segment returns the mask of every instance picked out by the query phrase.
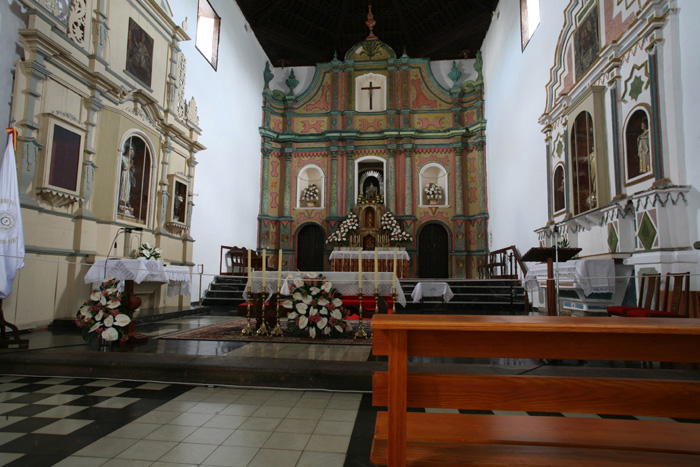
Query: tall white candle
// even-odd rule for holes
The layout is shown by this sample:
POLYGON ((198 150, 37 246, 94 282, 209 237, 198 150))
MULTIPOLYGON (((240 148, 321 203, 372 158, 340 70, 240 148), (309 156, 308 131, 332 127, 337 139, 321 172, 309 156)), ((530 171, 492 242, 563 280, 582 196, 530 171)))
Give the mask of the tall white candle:
POLYGON ((262 262, 262 293, 265 293, 266 289, 266 276, 265 278, 266 272, 266 251, 267 250, 263 249, 262 262))
POLYGON ((358 250, 358 293, 362 293, 362 250, 358 250))
POLYGON ((252 250, 248 249, 248 260, 247 264, 248 268, 248 277, 249 283, 251 280, 251 273, 252 269, 251 262, 251 258, 252 250))
POLYGON ((394 249, 393 266, 393 270, 394 274, 393 277, 392 292, 396 292, 397 269, 397 251, 398 250, 394 249))
POLYGON ((375 247, 374 254, 374 263, 375 283, 375 292, 378 292, 378 252, 376 248, 375 247))
POLYGON ((283 262, 282 257, 282 249, 279 250, 278 267, 278 286, 281 279, 282 265, 283 262))

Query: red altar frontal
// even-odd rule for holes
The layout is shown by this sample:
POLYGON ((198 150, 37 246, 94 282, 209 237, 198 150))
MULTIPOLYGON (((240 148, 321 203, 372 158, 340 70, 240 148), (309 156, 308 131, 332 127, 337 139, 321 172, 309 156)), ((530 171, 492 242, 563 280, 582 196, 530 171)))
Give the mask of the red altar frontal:
MULTIPOLYGON (((377 251, 378 272, 393 272, 394 252, 396 252, 397 274, 397 278, 405 278, 409 277, 409 270, 410 258, 408 254, 405 250, 391 249, 385 249, 377 251)), ((358 264, 359 250, 336 250, 332 252, 329 258, 331 267, 331 271, 342 272, 351 272, 358 271, 358 264)), ((361 252, 362 258, 362 270, 366 272, 370 272, 375 270, 375 251, 365 250, 361 252)))

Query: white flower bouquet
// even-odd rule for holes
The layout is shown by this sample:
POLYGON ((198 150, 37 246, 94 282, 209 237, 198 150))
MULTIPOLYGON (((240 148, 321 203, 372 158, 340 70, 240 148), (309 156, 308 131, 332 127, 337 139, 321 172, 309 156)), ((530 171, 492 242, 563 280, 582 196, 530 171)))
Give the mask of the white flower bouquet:
POLYGON ((444 196, 442 187, 432 182, 431 182, 425 187, 424 192, 426 195, 427 199, 439 200, 443 198, 444 196))
POLYGON ((390 233, 390 240, 395 243, 401 243, 408 242, 413 240, 412 236, 406 232, 400 227, 399 223, 391 212, 387 212, 382 216, 380 224, 383 230, 388 230, 390 233))
POLYGON ((114 279, 109 279, 101 284, 98 288, 92 291, 90 299, 81 306, 76 315, 76 324, 81 330, 83 337, 89 343, 97 337, 109 342, 128 340, 127 327, 131 320, 131 313, 127 304, 128 297, 118 289, 118 282, 114 279))
POLYGON ((287 330, 294 335, 307 335, 312 338, 323 336, 334 337, 343 335, 348 328, 345 319, 346 315, 340 293, 332 287, 332 283, 325 280, 324 276, 306 272, 304 275, 297 275, 293 280, 293 287, 290 298, 282 302, 282 306, 290 310, 287 315, 287 330))
POLYGON ((301 195, 301 199, 304 201, 317 201, 319 198, 319 194, 320 194, 318 186, 315 184, 311 184, 303 189, 301 195))
POLYGON ((356 214, 350 213, 344 221, 338 226, 337 230, 330 235, 326 241, 326 243, 342 244, 348 241, 347 237, 348 233, 355 231, 359 228, 359 219, 356 214))
POLYGON ((146 242, 139 247, 138 252, 138 258, 144 258, 147 260, 154 260, 161 261, 162 250, 159 248, 150 246, 150 243, 146 242))

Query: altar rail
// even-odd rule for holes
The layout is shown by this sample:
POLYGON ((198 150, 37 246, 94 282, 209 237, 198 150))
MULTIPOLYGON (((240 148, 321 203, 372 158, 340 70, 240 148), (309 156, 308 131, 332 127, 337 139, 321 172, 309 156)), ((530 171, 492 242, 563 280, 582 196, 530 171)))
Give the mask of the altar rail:
POLYGON ((590 377, 559 377, 516 375, 407 374, 408 356, 646 361, 700 363, 700 319, 683 320, 644 318, 632 320, 601 318, 380 315, 373 319, 373 355, 388 355, 388 372, 376 372, 373 378, 373 404, 389 408, 378 413, 370 461, 374 464, 394 466, 495 465, 673 465, 700 465, 700 424, 665 421, 566 417, 406 412, 408 407, 605 414, 660 417, 700 418, 700 382, 590 377))

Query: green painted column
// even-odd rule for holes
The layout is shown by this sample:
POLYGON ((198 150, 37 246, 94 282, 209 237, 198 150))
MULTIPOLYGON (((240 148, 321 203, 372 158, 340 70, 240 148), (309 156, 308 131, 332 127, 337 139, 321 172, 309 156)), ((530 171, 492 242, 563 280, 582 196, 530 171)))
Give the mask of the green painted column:
POLYGON ((338 150, 331 150, 331 176, 330 178, 331 188, 330 213, 331 217, 336 217, 338 214, 338 150))
POLYGON ((263 148, 262 153, 263 157, 261 190, 262 194, 261 201, 260 213, 263 215, 267 215, 268 213, 267 207, 269 202, 269 182, 268 178, 269 168, 269 158, 271 151, 269 148, 263 148))
POLYGON ((291 164, 293 152, 293 148, 289 148, 285 150, 285 165, 284 188, 284 197, 283 214, 286 218, 290 216, 291 192, 291 164))
POLYGON ((456 199, 455 204, 455 214, 459 216, 464 214, 463 195, 463 187, 464 179, 462 163, 462 157, 463 151, 461 145, 454 148, 455 166, 455 195, 456 199))
POLYGON ((411 157, 412 152, 412 148, 404 148, 405 160, 405 177, 406 181, 405 188, 405 198, 404 215, 413 215, 413 206, 412 202, 413 196, 413 182, 412 178, 413 169, 413 165, 411 157))
POLYGON ((396 150, 390 150, 389 153, 388 166, 387 170, 389 174, 385 174, 385 179, 388 179, 387 193, 385 193, 385 204, 388 200, 388 207, 391 212, 396 213, 396 199, 395 166, 395 156, 396 150))
POLYGON ((355 181, 354 160, 354 151, 349 149, 346 153, 347 159, 347 194, 348 192, 347 201, 347 213, 343 213, 343 215, 353 211, 356 199, 355 194, 354 179, 355 181))

